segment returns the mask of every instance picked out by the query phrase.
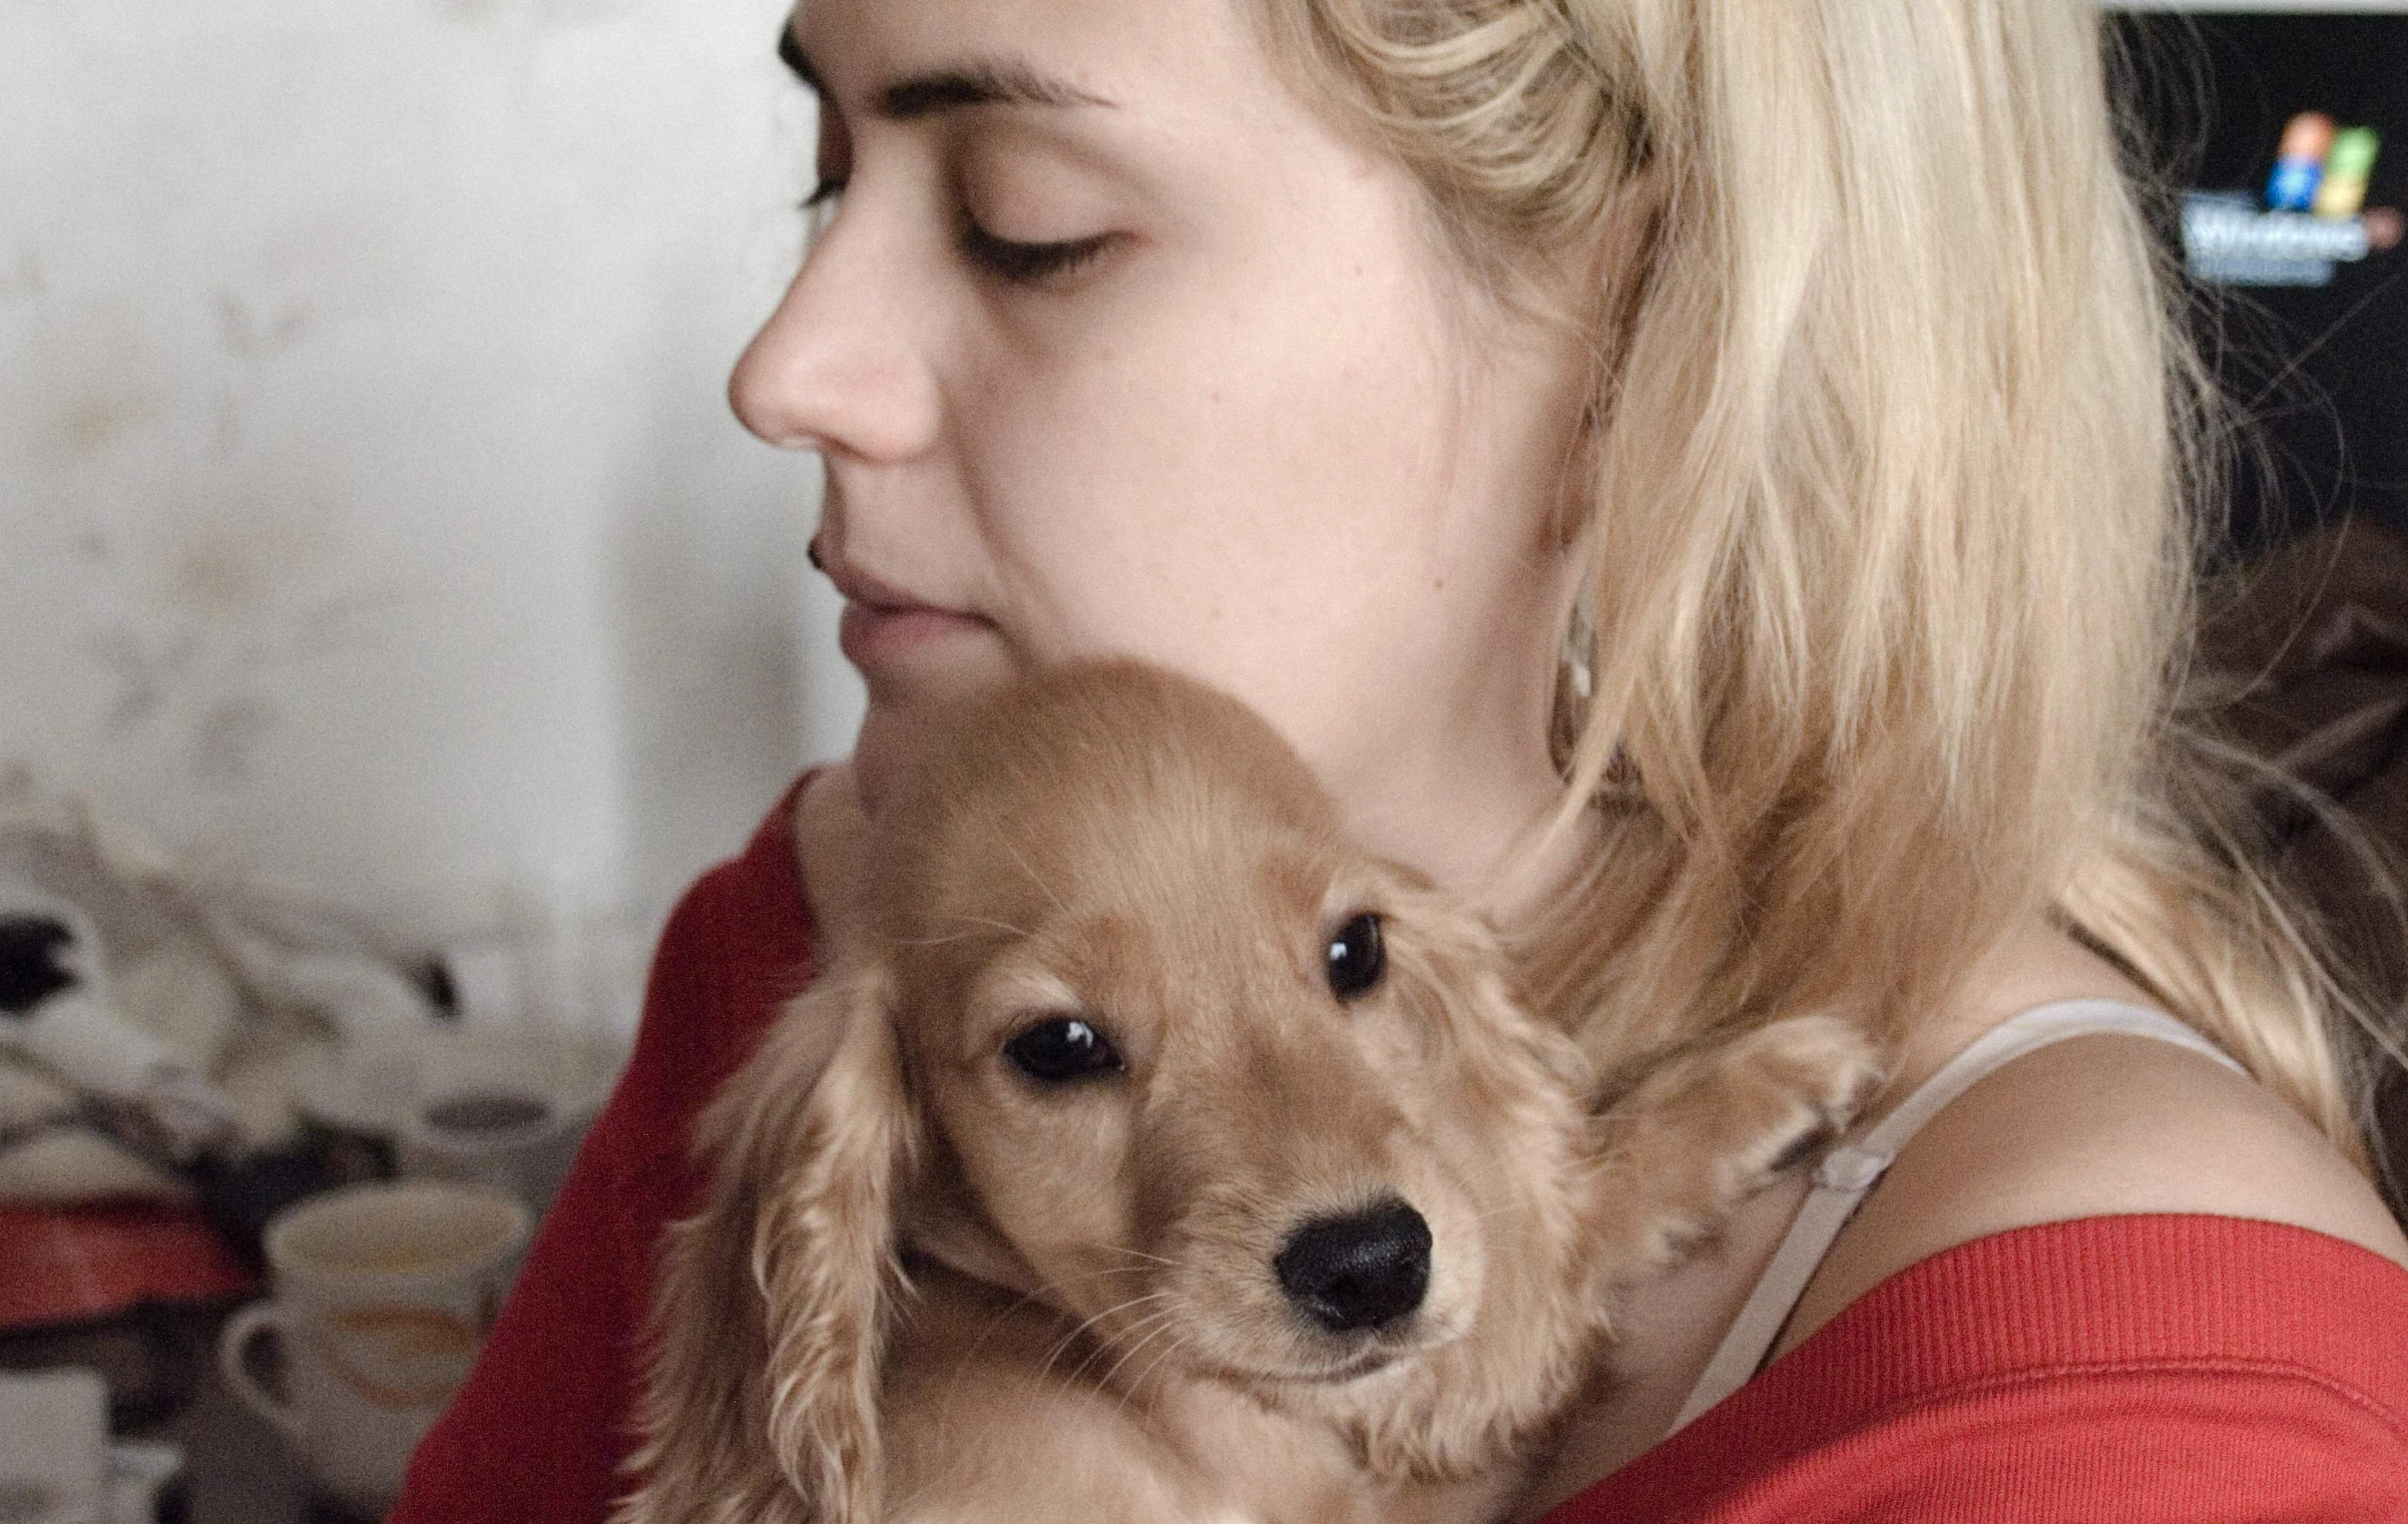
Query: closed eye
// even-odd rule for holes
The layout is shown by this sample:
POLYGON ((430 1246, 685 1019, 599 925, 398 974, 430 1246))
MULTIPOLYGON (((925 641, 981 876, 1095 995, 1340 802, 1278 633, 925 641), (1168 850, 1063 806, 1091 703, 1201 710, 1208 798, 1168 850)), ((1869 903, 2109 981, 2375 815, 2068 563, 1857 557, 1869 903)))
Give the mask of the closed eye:
POLYGON ((961 248, 966 258, 1009 282, 1036 285, 1069 273, 1091 262, 1114 243, 1115 235, 1108 233, 1067 241, 1026 243, 1002 239, 969 222, 961 234, 961 248))
MULTIPOLYGON (((1064 241, 1024 242, 1003 239, 967 222, 960 238, 963 255, 1001 278, 1015 283, 1036 284, 1070 272, 1090 262, 1115 241, 1111 233, 1064 241)), ((833 178, 821 181, 799 206, 806 219, 805 248, 814 243, 833 219, 846 187, 845 181, 833 178)))

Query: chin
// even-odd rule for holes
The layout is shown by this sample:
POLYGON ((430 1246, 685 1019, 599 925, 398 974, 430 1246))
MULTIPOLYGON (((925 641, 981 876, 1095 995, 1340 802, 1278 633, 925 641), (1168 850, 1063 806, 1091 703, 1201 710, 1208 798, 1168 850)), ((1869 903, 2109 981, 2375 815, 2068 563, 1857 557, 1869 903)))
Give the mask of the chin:
POLYGON ((888 707, 872 700, 857 736, 851 760, 856 790, 864 813, 873 819, 878 816, 894 782, 914 750, 909 736, 914 727, 888 707))
POLYGON ((856 785, 864 812, 874 820, 894 785, 916 759, 942 743, 945 732, 956 716, 975 701, 1001 689, 1013 679, 1008 671, 951 676, 942 685, 916 684, 909 690, 897 692, 899 686, 873 679, 869 683, 869 703, 851 756, 856 785))

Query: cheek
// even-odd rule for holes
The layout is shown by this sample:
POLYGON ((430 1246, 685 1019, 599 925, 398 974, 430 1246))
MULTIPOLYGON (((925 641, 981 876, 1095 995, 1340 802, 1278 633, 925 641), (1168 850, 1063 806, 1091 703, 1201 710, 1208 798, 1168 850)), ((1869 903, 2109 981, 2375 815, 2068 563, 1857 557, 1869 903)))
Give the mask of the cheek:
MULTIPOLYGON (((1159 305, 1096 323, 1111 339, 1017 366, 1012 386, 997 385, 973 421, 974 497, 987 508, 991 538, 1020 566, 1107 568, 1163 585, 1191 608, 1297 604, 1304 589, 1343 596, 1345 584, 1433 561, 1438 547, 1441 445, 1457 428, 1432 359, 1401 335, 1336 334, 1332 313, 1321 313, 1319 334, 1276 312, 1166 310, 1173 291, 1159 305)), ((1110 598, 1126 584, 1069 576, 1050 593, 1066 605, 1110 598)))
POLYGON ((1009 1104, 969 1118, 954 1132, 956 1150, 969 1185, 992 1226, 1025 1258, 1048 1285, 1048 1296, 1070 1306, 1085 1307, 1112 1300, 1115 1270, 1135 1262, 1125 1253, 1132 1230, 1126 1174, 1128 1129, 1124 1110, 1107 1104, 1031 1105, 1016 1098, 1009 1104))
POLYGON ((1444 665, 1475 646, 1489 611, 1474 567, 1510 556, 1487 494, 1452 466, 1461 410, 1437 358, 1397 315, 1406 293, 1343 289, 1317 317, 1213 307, 1152 312, 1144 329, 1022 369, 1019 391, 997 390, 966 455, 976 463, 970 490, 1007 588, 1013 632, 1037 664, 1102 653, 1142 656, 1244 697, 1311 756, 1316 725, 1358 733, 1361 714, 1329 715, 1331 703, 1393 717, 1451 687, 1444 665))
POLYGON ((1581 1111, 1569 1090, 1537 1072, 1518 1073, 1509 1080, 1459 1069, 1447 1076, 1431 1107, 1429 1132, 1455 1207, 1466 1214, 1459 1224, 1477 1259, 1509 1268, 1508 1278, 1520 1283, 1525 1274, 1575 1256, 1582 1220, 1576 1206, 1583 1172, 1581 1111), (1511 1161, 1510 1168, 1495 1168, 1495 1161, 1511 1161))

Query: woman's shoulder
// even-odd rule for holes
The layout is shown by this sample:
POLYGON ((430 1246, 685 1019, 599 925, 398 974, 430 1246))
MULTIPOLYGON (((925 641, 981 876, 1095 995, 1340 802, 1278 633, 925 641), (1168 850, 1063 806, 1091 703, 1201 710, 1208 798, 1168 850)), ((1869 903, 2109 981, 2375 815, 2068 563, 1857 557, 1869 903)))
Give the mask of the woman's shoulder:
POLYGON ((2172 1214, 2097 1217, 2032 1226, 1969 1241, 1913 1265, 1844 1309, 1813 1337, 1666 1442, 1544 1516, 1543 1524, 1646 1518, 1684 1524, 1786 1524, 1872 1517, 1981 1524, 2102 1516, 2153 1524, 2213 1518, 2396 1518, 2408 1508, 2408 1277, 2395 1263, 2320 1232, 2226 1216, 2172 1214))
MULTIPOLYGON (((2098 1516, 2150 1522, 2228 1517, 2397 1517, 2408 1503, 2408 1245, 2372 1187, 2317 1130, 2274 1095, 2205 1055, 2147 1036, 2088 1034, 2041 1046, 1992 1071, 1943 1107, 1907 1143, 1828 1252, 1786 1324, 1769 1366, 1687 1426, 1623 1465, 1611 1447, 1573 1458, 1596 1482, 1544 1517, 1547 1524, 1626 1518, 1740 1524, 1871 1518, 1991 1521, 2098 1516)), ((1876 1113, 1910 1095, 1970 1045, 2020 1013, 2072 1000, 2155 1004, 2110 966, 2045 926, 2034 926, 1985 961, 1963 999, 1917 1033, 1876 1113)), ((1737 1295, 1771 1256, 1768 1242, 1733 1260, 1737 1295)), ((1678 1397, 1703 1365, 1700 1345, 1666 1387, 1678 1397)), ((1774 1201, 1776 1238, 1795 1194, 1774 1201)))
POLYGON ((762 1031, 815 974, 819 937, 805 896, 799 846, 801 805, 820 773, 805 773, 771 809, 739 852, 705 871, 688 887, 669 916, 655 953, 634 1053, 605 1119, 605 1135, 624 1144, 629 1155, 683 1154, 689 1120, 752 1049, 762 1031))
MULTIPOLYGON (((1954 1247, 2023 1228, 2082 1219, 2151 1214, 2200 1215, 2281 1224, 2329 1236, 2408 1268, 2408 1244, 2377 1192, 2316 1128, 2274 1094, 2200 1054, 2147 1037, 2105 1034, 2071 1039, 2028 1054, 1992 1073, 1939 1112, 1900 1152, 1886 1177, 1832 1247, 1797 1307, 1779 1347, 1795 1345, 1889 1276, 1954 1247)), ((2013 1012, 2064 998, 2100 998, 2145 1005, 2154 1003, 2112 967, 2049 928, 2037 927, 2004 944, 1921 1053, 1911 1052, 1895 1094, 1903 1094, 1965 1043, 2013 1012)))

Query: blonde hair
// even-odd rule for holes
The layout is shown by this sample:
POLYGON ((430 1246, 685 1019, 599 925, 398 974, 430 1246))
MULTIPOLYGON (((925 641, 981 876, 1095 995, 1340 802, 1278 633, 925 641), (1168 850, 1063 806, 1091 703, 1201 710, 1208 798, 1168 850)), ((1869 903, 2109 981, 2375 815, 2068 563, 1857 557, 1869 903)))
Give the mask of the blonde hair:
POLYGON ((1645 258, 1626 300, 1601 301, 1586 580, 1571 639, 1566 820, 1603 792, 1617 839, 1551 946, 1555 998, 1592 1001, 1622 1040, 1819 1005, 1853 1009, 1893 1035, 1957 985, 1980 950, 2037 907, 2123 965, 2367 1166, 2360 1100, 2334 1020, 2351 1005, 2262 874, 2172 705, 2190 639, 2205 396, 2120 156, 2095 0, 1257 0, 1275 51, 1417 170, 1454 248, 1492 275, 1592 244, 1644 206, 1645 258))

